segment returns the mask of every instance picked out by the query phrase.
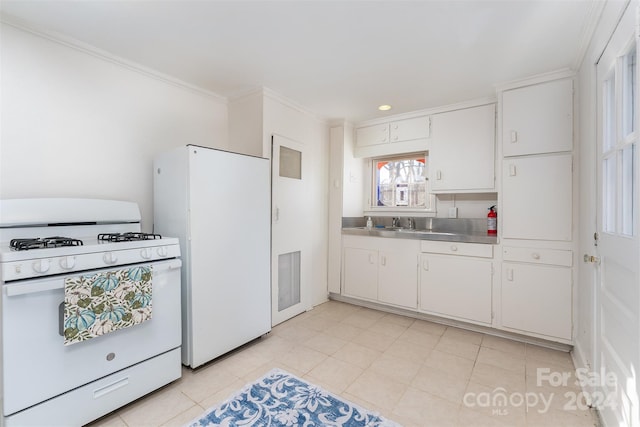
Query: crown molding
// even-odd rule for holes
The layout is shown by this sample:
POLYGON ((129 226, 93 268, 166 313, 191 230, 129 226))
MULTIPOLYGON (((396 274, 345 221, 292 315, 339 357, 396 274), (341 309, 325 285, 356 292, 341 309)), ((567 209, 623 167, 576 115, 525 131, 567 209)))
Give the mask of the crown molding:
POLYGON ((587 14, 587 18, 582 30, 581 37, 578 50, 572 64, 572 69, 579 70, 587 54, 589 47, 596 32, 606 5, 606 1, 592 1, 589 10, 587 14))
POLYGON ((265 98, 269 98, 279 103, 295 110, 321 123, 326 124, 328 123, 329 119, 314 112, 310 110, 296 102, 276 92, 271 89, 266 87, 262 87, 261 89, 265 98))
POLYGON ((201 95, 205 96, 223 104, 227 104, 227 98, 169 75, 160 72, 156 70, 118 56, 89 44, 54 31, 39 28, 28 22, 4 13, 0 13, 0 23, 13 27, 19 30, 27 32, 94 57, 119 66, 123 68, 160 81, 169 85, 201 95))
POLYGON ((565 78, 573 78, 576 74, 574 70, 569 68, 565 68, 563 69, 557 70, 545 73, 538 74, 520 79, 510 81, 494 85, 497 92, 500 92, 516 88, 538 84, 543 82, 565 78))

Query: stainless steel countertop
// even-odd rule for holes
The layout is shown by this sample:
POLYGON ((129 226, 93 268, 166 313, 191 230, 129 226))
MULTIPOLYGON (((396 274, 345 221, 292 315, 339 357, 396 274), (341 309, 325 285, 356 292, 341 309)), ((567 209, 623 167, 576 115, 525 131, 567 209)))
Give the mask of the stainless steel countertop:
POLYGON ((390 227, 366 229, 366 227, 347 227, 342 229, 342 234, 364 236, 393 238, 423 240, 476 243, 489 244, 497 244, 497 236, 484 233, 460 233, 429 230, 416 230, 404 228, 398 228, 390 227))

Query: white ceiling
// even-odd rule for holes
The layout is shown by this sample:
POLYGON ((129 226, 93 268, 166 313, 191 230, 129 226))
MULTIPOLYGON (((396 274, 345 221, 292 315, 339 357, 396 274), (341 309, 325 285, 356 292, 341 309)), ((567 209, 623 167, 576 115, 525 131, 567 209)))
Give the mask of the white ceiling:
POLYGON ((119 1, 3 0, 0 7, 6 19, 19 19, 39 29, 64 35, 229 98, 262 85, 289 98, 324 118, 356 121, 449 104, 494 95, 494 84, 558 69, 577 67, 601 5, 600 0, 400 1, 219 1, 207 0, 119 1), (383 103, 393 104, 394 109, 387 113, 377 112, 376 106, 383 103))

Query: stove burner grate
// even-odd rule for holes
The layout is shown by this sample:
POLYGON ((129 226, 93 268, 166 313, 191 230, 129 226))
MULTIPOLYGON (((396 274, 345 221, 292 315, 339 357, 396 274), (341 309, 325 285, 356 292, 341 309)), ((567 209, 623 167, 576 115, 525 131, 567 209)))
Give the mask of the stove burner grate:
POLYGON ((98 235, 98 240, 102 241, 117 242, 149 240, 161 239, 163 237, 158 234, 145 233, 137 232, 128 232, 124 233, 104 233, 98 235))
POLYGON ((10 247, 16 250, 25 250, 45 248, 50 248, 72 246, 80 246, 84 243, 80 240, 66 237, 54 236, 53 237, 20 239, 12 239, 10 242, 10 247))

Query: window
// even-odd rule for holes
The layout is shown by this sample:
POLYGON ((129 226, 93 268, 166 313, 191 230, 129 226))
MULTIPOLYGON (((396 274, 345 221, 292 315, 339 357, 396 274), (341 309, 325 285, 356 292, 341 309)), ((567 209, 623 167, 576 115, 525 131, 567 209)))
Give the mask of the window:
POLYGON ((433 204, 428 190, 427 179, 427 156, 423 153, 372 159, 372 209, 405 209, 430 211, 433 204))
POLYGON ((602 90, 603 108, 602 151, 601 155, 602 169, 602 230, 608 233, 629 236, 635 236, 637 226, 634 222, 636 200, 634 184, 637 165, 635 164, 636 148, 638 136, 636 129, 636 67, 636 47, 633 43, 624 55, 619 58, 604 82, 602 90))

